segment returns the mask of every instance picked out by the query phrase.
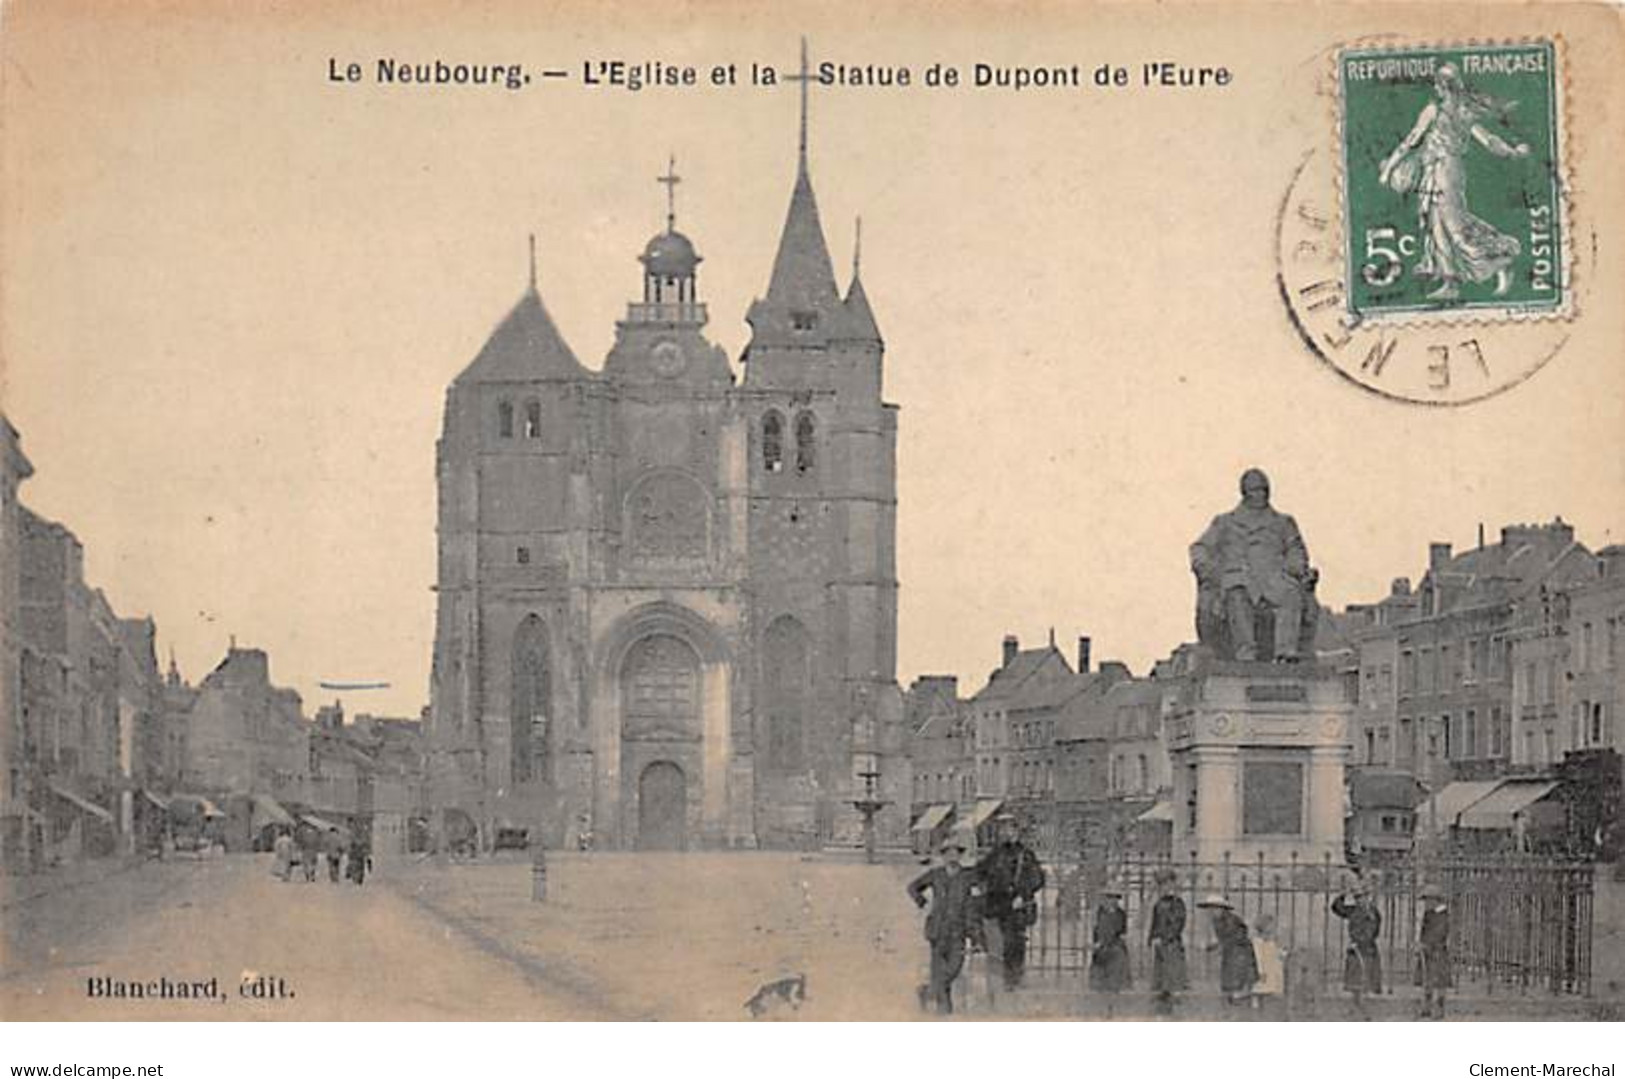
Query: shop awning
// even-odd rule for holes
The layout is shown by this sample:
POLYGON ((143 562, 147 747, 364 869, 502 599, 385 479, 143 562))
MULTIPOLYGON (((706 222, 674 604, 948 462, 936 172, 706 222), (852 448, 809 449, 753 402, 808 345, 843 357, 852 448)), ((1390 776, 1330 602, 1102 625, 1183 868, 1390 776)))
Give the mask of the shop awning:
POLYGON ((1458 819, 1464 811, 1492 793, 1501 784, 1500 780, 1467 781, 1448 784, 1420 805, 1416 811, 1416 828, 1418 833, 1445 834, 1458 823, 1458 819))
POLYGON ((311 825, 321 831, 336 830, 346 834, 348 829, 343 826, 311 814, 303 814, 300 819, 304 823, 311 825))
POLYGON ((112 814, 107 810, 70 790, 56 783, 51 783, 51 789, 55 794, 84 811, 89 813, 108 824, 113 824, 112 814))
POLYGON ((1172 803, 1168 801, 1159 801, 1139 815, 1136 819, 1145 822, 1172 822, 1174 818, 1173 807, 1172 803))
POLYGON ((953 811, 953 806, 948 804, 937 804, 929 807, 921 813, 917 821, 913 825, 910 831, 919 832, 931 832, 941 825, 953 811))
POLYGON ((1552 792, 1558 784, 1550 781, 1505 783, 1461 813, 1459 827, 1477 830, 1513 830, 1516 815, 1552 792))
POLYGON ((254 795, 252 799, 253 813, 256 828, 261 828, 268 824, 278 824, 291 826, 295 823, 292 815, 278 802, 266 796, 254 795))
POLYGON ((1003 801, 999 799, 984 799, 978 800, 966 823, 967 827, 974 829, 979 828, 1002 807, 1003 801))

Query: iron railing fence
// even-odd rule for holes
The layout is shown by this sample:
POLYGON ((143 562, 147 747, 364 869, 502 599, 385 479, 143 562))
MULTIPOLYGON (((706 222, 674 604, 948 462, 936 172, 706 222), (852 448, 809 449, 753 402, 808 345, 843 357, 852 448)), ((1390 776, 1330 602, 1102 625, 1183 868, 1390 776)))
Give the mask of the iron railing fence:
POLYGON ((1348 942, 1346 922, 1332 913, 1332 900, 1367 880, 1382 919, 1379 945, 1384 989, 1410 985, 1417 963, 1423 887, 1434 883, 1444 890, 1450 910, 1452 964, 1457 981, 1485 993, 1545 991, 1555 994, 1590 995, 1593 929, 1593 869, 1590 864, 1527 858, 1422 859, 1360 871, 1330 858, 1281 862, 1228 860, 1209 863, 1130 853, 1068 859, 1044 852, 1048 881, 1029 940, 1029 965, 1043 972, 1083 975, 1088 968, 1095 911, 1106 886, 1121 891, 1129 920, 1129 945, 1134 977, 1143 984, 1151 969, 1147 935, 1151 908, 1158 897, 1157 872, 1171 869, 1188 911, 1185 938, 1191 978, 1194 984, 1217 983, 1217 954, 1209 945, 1210 929, 1197 904, 1208 894, 1222 894, 1251 928, 1267 912, 1276 920, 1275 936, 1285 954, 1289 980, 1312 992, 1341 985, 1348 942))

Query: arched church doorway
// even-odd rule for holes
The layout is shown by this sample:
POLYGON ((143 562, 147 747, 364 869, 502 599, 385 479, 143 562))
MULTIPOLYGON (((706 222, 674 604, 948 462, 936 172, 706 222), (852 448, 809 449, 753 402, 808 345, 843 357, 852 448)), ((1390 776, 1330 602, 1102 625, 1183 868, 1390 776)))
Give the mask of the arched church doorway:
POLYGON ((672 761, 657 761, 648 765, 641 774, 638 785, 638 826, 636 846, 638 850, 661 851, 675 851, 684 849, 686 841, 687 781, 682 769, 672 761))

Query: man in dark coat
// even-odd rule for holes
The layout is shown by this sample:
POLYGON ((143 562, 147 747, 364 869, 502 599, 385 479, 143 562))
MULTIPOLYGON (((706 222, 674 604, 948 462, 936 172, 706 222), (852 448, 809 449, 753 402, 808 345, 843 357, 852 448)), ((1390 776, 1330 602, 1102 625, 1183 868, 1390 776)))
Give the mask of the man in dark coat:
POLYGON ((323 839, 323 844, 327 865, 330 883, 338 883, 341 878, 341 865, 344 849, 344 841, 337 828, 329 828, 323 839))
POLYGON ((1021 839, 1017 823, 1012 816, 1002 814, 995 819, 999 830, 999 842, 975 867, 982 888, 985 918, 990 942, 997 937, 999 955, 991 957, 1001 962, 1004 986, 1008 991, 1019 988, 1023 979, 1026 958, 1028 929, 1037 921, 1036 897, 1045 886, 1046 876, 1037 856, 1021 839))
POLYGON ((1228 900, 1217 894, 1211 894, 1203 899, 1199 905, 1209 910, 1212 920, 1214 943, 1220 954, 1220 988, 1229 1004, 1247 1003, 1258 975, 1256 957, 1250 932, 1245 922, 1236 914, 1228 900))
POLYGON ((1423 1018, 1443 1019, 1445 1014, 1445 993, 1452 984, 1449 911, 1444 890, 1435 884, 1422 889, 1423 912, 1420 930, 1421 961, 1420 978, 1425 997, 1421 1013, 1423 1018))
POLYGON ((942 845, 940 862, 907 886, 908 896, 922 909, 930 907, 925 926, 925 935, 930 947, 930 965, 929 984, 921 989, 921 1007, 931 1004, 940 1014, 953 1014, 952 985, 963 967, 967 940, 980 944, 980 926, 978 901, 974 891, 976 876, 961 865, 965 847, 958 840, 950 839, 942 845))
POLYGON ((1156 1013, 1166 1015, 1172 1014, 1175 994, 1182 992, 1188 987, 1184 934, 1187 915, 1185 903, 1177 891, 1177 876, 1171 871, 1163 869, 1155 877, 1160 894, 1153 907, 1148 938, 1152 951, 1152 984, 1156 1013))
POLYGON ((1356 1010, 1362 1018, 1366 1016, 1364 998, 1367 993, 1379 995, 1382 991, 1381 959, 1378 944, 1382 923, 1381 915, 1374 901, 1369 883, 1363 882, 1352 896, 1346 894, 1335 897, 1331 906, 1332 913, 1347 922, 1349 944, 1345 957, 1344 986, 1353 996, 1356 1010))
POLYGON ((314 882, 316 878, 317 864, 321 856, 321 834, 315 827, 308 824, 301 825, 296 835, 301 868, 306 882, 314 882))

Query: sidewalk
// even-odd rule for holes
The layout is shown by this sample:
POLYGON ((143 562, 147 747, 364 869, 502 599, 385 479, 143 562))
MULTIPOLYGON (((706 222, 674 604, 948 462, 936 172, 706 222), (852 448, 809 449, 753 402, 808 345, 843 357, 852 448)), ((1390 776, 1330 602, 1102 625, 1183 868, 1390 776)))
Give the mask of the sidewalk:
POLYGON ((139 868, 151 860, 146 855, 116 855, 108 857, 87 859, 66 865, 55 866, 40 872, 20 875, 0 874, 0 911, 34 902, 44 897, 99 883, 113 877, 139 868))
MULTIPOLYGON (((902 890, 918 867, 908 864, 869 866, 843 859, 758 852, 749 854, 563 854, 549 857, 548 901, 532 902, 529 863, 491 860, 438 867, 428 862, 391 865, 379 879, 485 950, 521 962, 621 1017, 672 1020, 741 1020, 744 1003, 761 985, 796 974, 805 977, 807 1001, 793 1016, 806 1020, 919 1020, 916 989, 925 980, 926 949, 919 915, 902 890)), ((1143 986, 1112 999, 1086 992, 1081 974, 1049 975, 1032 970, 1027 987, 1015 994, 1002 994, 990 1012, 979 962, 956 986, 957 1019, 1022 1018, 1041 1020, 1157 1020, 1143 986)), ((1541 992, 1488 994, 1471 984, 1449 999, 1448 1020, 1619 1020, 1619 1000, 1557 997, 1541 992)), ((1313 1006, 1265 1013, 1227 1005, 1211 990, 1184 994, 1173 1018, 1185 1021, 1354 1020, 1352 1001, 1338 990, 1323 992, 1313 1006)), ((1405 986, 1368 1004, 1372 1021, 1410 1021, 1418 1018, 1418 992, 1405 986)))

